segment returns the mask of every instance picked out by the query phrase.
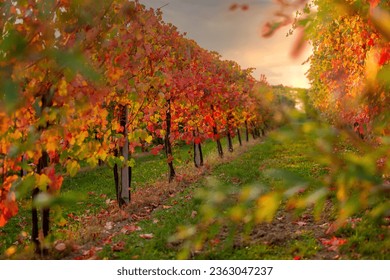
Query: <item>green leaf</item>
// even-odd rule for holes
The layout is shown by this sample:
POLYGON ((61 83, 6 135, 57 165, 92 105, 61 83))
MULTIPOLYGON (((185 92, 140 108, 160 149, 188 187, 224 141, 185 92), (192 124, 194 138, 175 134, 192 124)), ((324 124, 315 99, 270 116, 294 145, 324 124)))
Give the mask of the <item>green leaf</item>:
POLYGON ((136 163, 134 159, 132 158, 129 160, 128 160, 127 164, 128 166, 133 168, 134 167, 136 163))
POLYGON ((378 74, 377 78, 380 83, 384 84, 387 90, 390 90, 390 64, 386 64, 378 73, 378 74))
POLYGON ((15 184, 15 188, 17 197, 18 199, 23 198, 25 198, 31 195, 31 190, 35 187, 36 183, 36 178, 32 174, 24 177, 15 184))
POLYGON ((19 100, 19 89, 17 84, 15 83, 10 79, 6 79, 0 82, 1 99, 4 104, 7 111, 8 112, 12 112, 15 108, 19 100))
POLYGON ((100 76, 86 61, 82 53, 70 51, 67 52, 58 50, 52 50, 49 54, 49 56, 53 57, 57 62, 60 68, 64 68, 70 70, 73 75, 79 73, 85 77, 90 80, 97 81, 100 76))
POLYGON ((1 55, 0 61, 1 60, 7 60, 7 62, 10 58, 20 56, 18 55, 23 55, 27 45, 27 42, 25 38, 20 33, 13 29, 9 30, 7 30, 7 32, 2 34, 7 34, 0 41, 0 48, 2 52, 8 54, 5 56, 1 55))
POLYGON ((68 161, 67 165, 66 166, 67 171, 71 177, 74 177, 77 173, 79 171, 80 167, 79 163, 76 161, 68 161))

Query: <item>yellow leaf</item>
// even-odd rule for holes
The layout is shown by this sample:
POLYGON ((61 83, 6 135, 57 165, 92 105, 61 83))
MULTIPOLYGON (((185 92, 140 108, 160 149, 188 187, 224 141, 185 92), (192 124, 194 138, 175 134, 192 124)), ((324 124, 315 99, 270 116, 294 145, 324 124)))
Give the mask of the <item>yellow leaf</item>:
POLYGON ((145 141, 149 144, 152 142, 153 138, 150 134, 148 137, 146 137, 145 141))
POLYGON ((51 182, 50 178, 45 174, 35 174, 36 183, 37 187, 43 191, 46 191, 47 187, 51 182))
POLYGON ((59 96, 66 96, 67 94, 67 83, 65 79, 62 79, 59 83, 58 88, 58 92, 59 96))
POLYGON ((76 143, 79 145, 81 145, 88 136, 88 132, 86 131, 81 132, 79 135, 76 136, 76 143))
POLYGON ((57 223, 58 226, 63 227, 67 224, 67 220, 65 218, 61 217, 59 221, 57 223))
POLYGON ((128 160, 127 165, 130 167, 134 167, 135 165, 135 161, 132 157, 132 159, 128 160))
POLYGON ((280 203, 280 195, 276 193, 270 193, 260 197, 257 202, 258 207, 256 210, 255 214, 256 222, 271 222, 274 217, 275 214, 279 207, 280 203))
POLYGON ((344 184, 340 184, 338 188, 337 187, 337 191, 336 195, 338 200, 342 202, 345 202, 347 198, 347 194, 345 185, 344 184))
POLYGON ((120 125, 117 121, 113 121, 112 124, 112 130, 114 131, 118 131, 120 129, 120 125))
POLYGON ((80 166, 77 161, 70 161, 72 160, 68 161, 67 165, 66 167, 67 171, 71 177, 74 177, 76 175, 80 168, 80 166))
POLYGON ((47 138, 46 147, 47 152, 55 152, 57 147, 56 137, 50 136, 47 138))
POLYGON ((107 153, 106 150, 105 150, 102 148, 100 148, 98 152, 98 155, 99 159, 103 160, 104 161, 105 161, 107 157, 107 153))
POLYGON ((86 161, 88 162, 86 163, 92 167, 96 167, 97 163, 98 165, 98 160, 94 157, 89 157, 86 161))
POLYGON ((21 138, 22 138, 22 133, 18 130, 15 131, 15 132, 10 135, 10 136, 13 140, 17 140, 21 138))
POLYGON ((229 212, 231 220, 237 223, 243 220, 244 216, 245 216, 245 212, 243 208, 239 206, 233 206, 235 207, 231 208, 229 212))

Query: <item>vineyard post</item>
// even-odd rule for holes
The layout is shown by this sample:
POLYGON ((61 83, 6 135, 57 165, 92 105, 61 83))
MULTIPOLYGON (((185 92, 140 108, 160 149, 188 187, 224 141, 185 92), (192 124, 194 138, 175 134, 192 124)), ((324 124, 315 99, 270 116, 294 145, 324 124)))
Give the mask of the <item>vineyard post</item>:
POLYGON ((240 146, 242 146, 242 142, 241 133, 239 128, 236 129, 239 143, 240 146))
POLYGON ((169 182, 172 182, 175 177, 176 176, 175 171, 173 166, 172 147, 170 140, 171 128, 171 117, 172 119, 171 112, 171 99, 168 99, 167 101, 166 120, 166 124, 167 128, 165 138, 165 153, 166 153, 169 170, 169 182))
POLYGON ((249 142, 249 131, 248 122, 249 121, 245 120, 245 130, 246 142, 249 142))
POLYGON ((195 130, 193 130, 194 142, 194 163, 196 168, 200 167, 204 165, 203 159, 203 155, 200 140, 198 144, 195 140, 197 135, 199 138, 199 130, 198 127, 195 134, 195 130))
POLYGON ((218 133, 217 124, 214 116, 215 110, 215 109, 212 103, 210 106, 212 111, 212 116, 214 125, 213 126, 213 132, 214 136, 216 139, 218 153, 221 159, 222 158, 223 158, 224 153, 223 152, 222 143, 221 145, 220 137, 218 133))
MULTIPOLYGON (((32 240, 35 245, 35 253, 38 254, 47 255, 48 252, 47 249, 43 248, 42 241, 44 240, 40 240, 39 231, 39 218, 37 206, 35 205, 38 195, 42 192, 37 185, 32 192, 32 208, 31 212, 32 216, 32 240)), ((42 228, 43 238, 47 237, 49 232, 49 226, 50 228, 49 219, 50 209, 46 206, 42 211, 42 228)), ((38 162, 37 169, 37 174, 41 175, 46 167, 48 167, 49 162, 49 158, 48 153, 44 150, 38 162)), ((41 117, 45 109, 46 108, 51 106, 51 99, 48 94, 50 86, 49 85, 47 91, 43 95, 41 99, 41 105, 39 114, 41 117)), ((49 124, 47 121, 45 125, 39 125, 38 132, 41 133, 48 128, 49 124)))

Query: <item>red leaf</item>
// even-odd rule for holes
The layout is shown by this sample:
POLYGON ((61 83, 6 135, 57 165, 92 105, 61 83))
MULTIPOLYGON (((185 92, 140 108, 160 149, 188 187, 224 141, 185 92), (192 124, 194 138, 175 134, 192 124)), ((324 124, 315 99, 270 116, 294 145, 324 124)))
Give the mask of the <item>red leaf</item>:
POLYGON ((320 238, 321 243, 329 249, 327 250, 333 251, 337 251, 340 246, 346 243, 347 243, 347 241, 346 239, 338 238, 334 236, 330 239, 320 238))
POLYGON ((14 175, 10 177, 7 177, 3 183, 2 187, 0 190, 0 227, 4 226, 10 218, 16 215, 18 211, 18 205, 16 201, 16 197, 14 192, 12 192, 11 187, 13 183, 17 178, 17 177, 18 176, 14 175))
POLYGON ((294 258, 292 259, 297 260, 301 260, 301 257, 299 256, 294 256, 294 258))
POLYGON ((210 241, 210 242, 212 246, 216 246, 217 245, 222 241, 218 238, 216 238, 210 241))
POLYGON ((156 146, 151 149, 151 153, 154 155, 158 155, 161 150, 163 149, 163 145, 159 145, 157 146, 156 146))
POLYGON ((194 142, 196 144, 200 144, 201 142, 201 138, 199 137, 195 137, 194 142))
POLYGON ((210 115, 206 115, 204 118, 205 123, 210 126, 214 126, 214 124, 215 124, 213 119, 210 115))
POLYGON ((127 225, 123 227, 120 231, 121 233, 125 234, 129 234, 133 232, 141 230, 141 228, 140 227, 133 224, 129 225, 127 225))
POLYGON ((384 49, 382 50, 380 58, 378 63, 382 66, 387 63, 390 59, 390 48, 388 49, 384 49))
POLYGON ((167 163, 171 163, 174 159, 175 158, 171 155, 169 155, 168 154, 167 163))
POLYGON ((370 9, 374 9, 379 4, 381 0, 369 0, 370 4, 370 9))
POLYGON ((115 252, 117 252, 122 251, 125 247, 126 243, 123 241, 119 241, 119 242, 112 246, 112 250, 115 252))

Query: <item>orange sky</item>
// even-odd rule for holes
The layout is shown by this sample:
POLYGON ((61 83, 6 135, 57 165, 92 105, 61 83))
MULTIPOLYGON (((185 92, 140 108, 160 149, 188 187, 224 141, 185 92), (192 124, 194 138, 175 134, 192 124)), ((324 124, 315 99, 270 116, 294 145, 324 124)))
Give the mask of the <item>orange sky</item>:
POLYGON ((298 59, 292 59, 289 54, 295 37, 286 37, 288 27, 280 31, 270 38, 265 39, 259 35, 259 31, 267 20, 272 19, 277 6, 270 0, 249 0, 245 1, 223 0, 139 0, 148 7, 158 8, 167 5, 162 9, 164 21, 173 23, 182 32, 186 32, 188 38, 194 39, 203 48, 216 51, 225 59, 237 61, 244 68, 255 67, 254 77, 258 78, 261 74, 265 74, 271 84, 280 84, 297 87, 310 87, 304 73, 308 70, 308 65, 301 65, 310 54, 310 48, 298 59), (250 9, 246 11, 230 11, 229 6, 233 3, 244 3, 249 5, 250 9))

